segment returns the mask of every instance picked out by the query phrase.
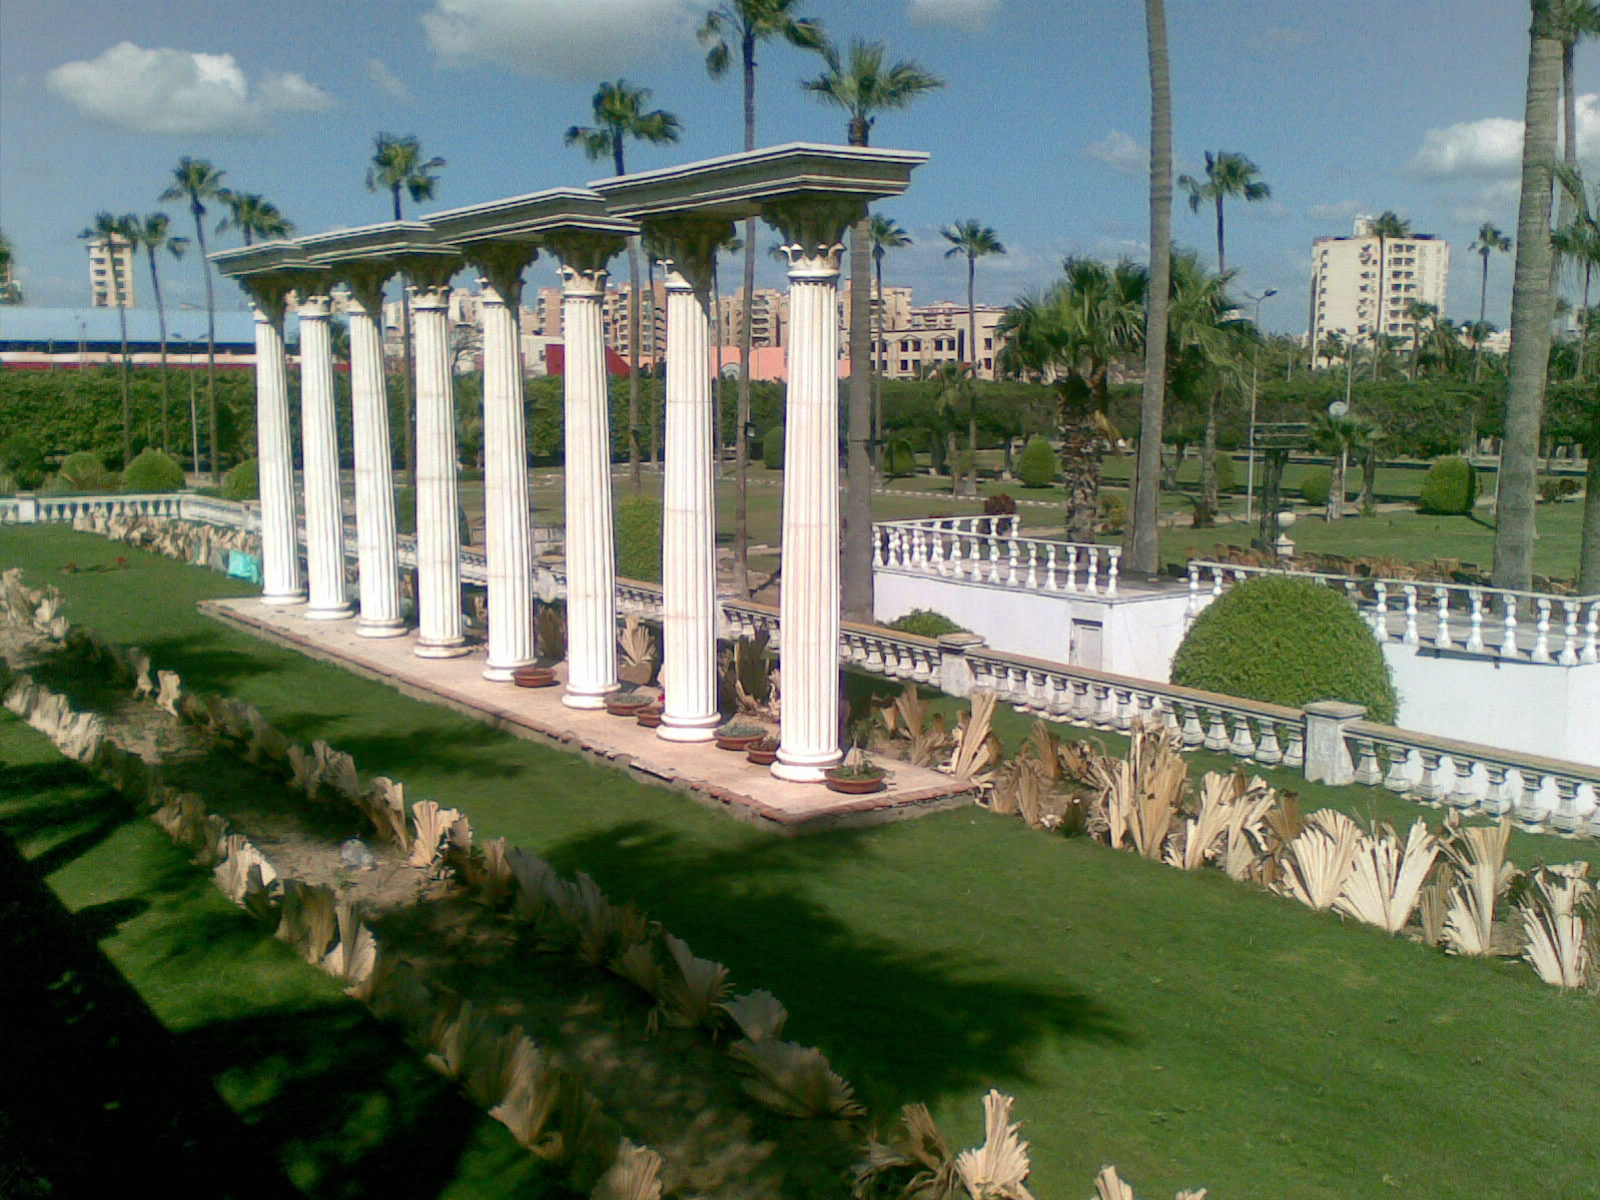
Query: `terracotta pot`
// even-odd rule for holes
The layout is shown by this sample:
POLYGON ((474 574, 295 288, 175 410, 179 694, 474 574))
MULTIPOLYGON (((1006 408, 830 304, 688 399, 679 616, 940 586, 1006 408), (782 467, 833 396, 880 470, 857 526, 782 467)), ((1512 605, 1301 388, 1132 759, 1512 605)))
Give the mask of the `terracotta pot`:
POLYGON ((763 749, 753 744, 747 749, 746 754, 747 759, 750 763, 758 765, 770 765, 776 761, 777 755, 777 749, 763 749))
POLYGON ((517 687, 538 688, 553 686, 556 682, 556 676, 553 668, 537 666, 526 666, 513 669, 512 680, 517 687))
POLYGON ((637 711, 636 720, 640 726, 648 728, 656 728, 662 724, 663 711, 660 707, 651 706, 637 711))
POLYGON ((640 712, 653 706, 653 702, 649 700, 635 701, 627 701, 607 700, 606 705, 606 711, 613 715, 628 717, 636 717, 640 712))
POLYGON ((765 733, 746 736, 731 736, 717 735, 715 739, 716 744, 719 749, 742 752, 747 751, 755 743, 764 739, 765 733))
POLYGON ((886 786, 886 772, 865 778, 857 777, 841 777, 836 769, 825 772, 825 781, 828 789, 839 793, 851 795, 861 795, 873 793, 883 790, 886 786))

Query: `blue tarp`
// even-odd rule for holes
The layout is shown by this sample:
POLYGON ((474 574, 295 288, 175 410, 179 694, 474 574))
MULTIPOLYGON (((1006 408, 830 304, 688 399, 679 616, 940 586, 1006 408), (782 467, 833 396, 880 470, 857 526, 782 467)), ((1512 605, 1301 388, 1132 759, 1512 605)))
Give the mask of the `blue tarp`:
POLYGON ((227 575, 231 578, 236 578, 259 585, 262 581, 260 561, 256 556, 237 550, 228 550, 227 575))

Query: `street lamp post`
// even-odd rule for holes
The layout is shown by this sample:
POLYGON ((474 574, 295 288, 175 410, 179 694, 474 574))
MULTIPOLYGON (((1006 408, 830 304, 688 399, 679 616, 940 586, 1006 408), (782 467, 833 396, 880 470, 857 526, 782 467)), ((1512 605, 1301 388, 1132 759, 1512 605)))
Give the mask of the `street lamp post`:
MULTIPOLYGON (((1247 473, 1246 524, 1251 525, 1253 518, 1254 480, 1256 457, 1255 436, 1259 358, 1259 339, 1253 350, 1249 426, 1247 445, 1247 473)), ((1245 290, 1244 295, 1253 302, 1255 307, 1254 322, 1259 337, 1261 304, 1267 299, 1277 294, 1277 289, 1269 288, 1258 296, 1245 290)))

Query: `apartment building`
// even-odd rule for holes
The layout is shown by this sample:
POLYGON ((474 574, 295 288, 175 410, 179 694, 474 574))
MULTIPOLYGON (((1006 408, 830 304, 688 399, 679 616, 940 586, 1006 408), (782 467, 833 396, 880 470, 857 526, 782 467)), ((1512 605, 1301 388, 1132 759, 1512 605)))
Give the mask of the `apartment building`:
POLYGON ((1369 343, 1377 331, 1403 344, 1409 342, 1415 331, 1415 322, 1409 314, 1412 301, 1433 305, 1442 313, 1446 301, 1449 260, 1449 243, 1431 234, 1412 234, 1380 240, 1373 232, 1371 218, 1356 218, 1353 235, 1315 238, 1313 245, 1308 327, 1310 346, 1319 348, 1328 336, 1335 333, 1346 343, 1369 343))
POLYGON ((94 239, 87 243, 92 308, 118 307, 131 308, 136 304, 134 278, 134 248, 126 238, 114 237, 110 239, 94 239))
POLYGON ((995 358, 1001 341, 996 331, 1006 312, 1003 306, 979 305, 972 311, 975 318, 976 352, 968 351, 969 311, 966 306, 947 301, 925 306, 907 306, 903 321, 886 325, 876 341, 875 350, 878 368, 885 379, 911 379, 923 377, 931 366, 947 362, 975 363, 975 376, 984 379, 996 379, 995 358))

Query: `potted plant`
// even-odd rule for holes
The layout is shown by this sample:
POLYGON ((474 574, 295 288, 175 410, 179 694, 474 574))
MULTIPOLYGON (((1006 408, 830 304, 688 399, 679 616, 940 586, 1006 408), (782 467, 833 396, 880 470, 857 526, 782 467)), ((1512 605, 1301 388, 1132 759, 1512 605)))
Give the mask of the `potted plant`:
POLYGON ((748 750, 750 746, 766 737, 768 732, 764 727, 748 722, 734 721, 718 728, 715 732, 716 744, 720 749, 743 752, 748 750))
POLYGON ((530 688, 539 688, 553 686, 556 681, 556 675, 553 667, 538 662, 515 668, 512 672, 512 681, 517 687, 530 688))
POLYGON ((653 704, 637 711, 636 720, 639 725, 646 728, 656 728, 661 725, 664 711, 663 705, 653 704))
POLYGON ((652 693, 638 689, 625 689, 611 694, 606 701, 606 711, 614 716, 637 717, 640 711, 655 704, 656 698, 652 693))
POLYGON ((779 738, 775 735, 770 734, 751 744, 746 751, 747 760, 753 764, 762 765, 769 765, 775 762, 780 743, 779 738))
POLYGON ((858 795, 873 793, 884 789, 888 772, 871 760, 856 745, 846 756, 842 765, 825 771, 825 782, 829 789, 843 794, 858 795))

